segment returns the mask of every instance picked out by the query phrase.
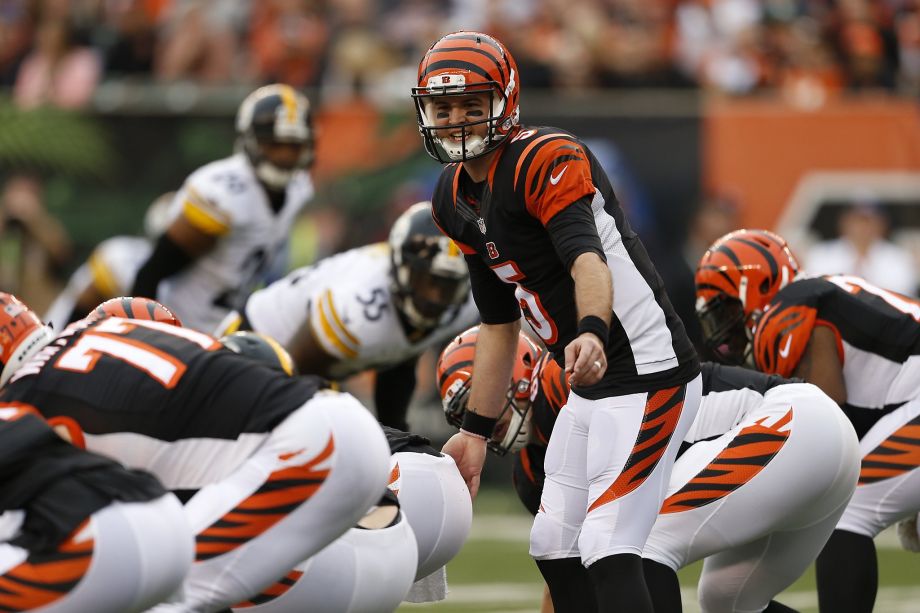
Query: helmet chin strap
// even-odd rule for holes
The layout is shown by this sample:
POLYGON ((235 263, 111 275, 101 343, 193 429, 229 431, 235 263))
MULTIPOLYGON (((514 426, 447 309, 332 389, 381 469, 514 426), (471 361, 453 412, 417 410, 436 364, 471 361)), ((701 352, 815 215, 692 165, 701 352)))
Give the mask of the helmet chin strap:
POLYGON ((276 190, 284 190, 293 177, 295 170, 288 170, 282 169, 268 161, 264 160, 256 165, 254 169, 255 174, 260 181, 270 188, 276 190))

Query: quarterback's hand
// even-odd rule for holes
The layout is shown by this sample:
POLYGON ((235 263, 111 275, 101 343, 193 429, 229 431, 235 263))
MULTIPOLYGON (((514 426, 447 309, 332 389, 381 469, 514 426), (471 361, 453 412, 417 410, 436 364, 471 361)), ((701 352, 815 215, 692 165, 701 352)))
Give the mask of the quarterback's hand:
POLYGON ((916 514, 913 517, 903 520, 897 524, 897 534, 902 547, 904 549, 915 553, 920 552, 920 534, 918 534, 918 519, 916 514))
POLYGON ((565 360, 565 370, 570 386, 590 386, 600 381, 607 369, 607 363, 603 345, 598 337, 594 333, 585 332, 578 336, 567 345, 564 352, 565 360))
POLYGON ((471 499, 475 499, 480 485, 480 477, 485 459, 487 446, 485 440, 461 432, 454 435, 446 442, 441 451, 453 458, 461 475, 469 488, 471 499))

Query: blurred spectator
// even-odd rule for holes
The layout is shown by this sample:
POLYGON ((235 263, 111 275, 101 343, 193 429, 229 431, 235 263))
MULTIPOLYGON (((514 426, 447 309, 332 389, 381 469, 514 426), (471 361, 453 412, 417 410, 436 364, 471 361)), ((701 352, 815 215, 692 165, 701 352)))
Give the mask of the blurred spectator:
POLYGON ((107 76, 138 75, 152 75, 158 33, 157 24, 167 0, 121 0, 114 2, 104 2, 100 8, 101 14, 94 16, 97 22, 92 29, 94 42, 104 53, 107 76))
POLYGON ((164 81, 186 80, 213 83, 286 82, 300 88, 322 84, 327 91, 392 98, 412 81, 418 56, 439 36, 451 30, 474 29, 495 34, 517 49, 520 78, 533 88, 553 88, 568 92, 603 87, 668 87, 694 85, 733 96, 775 91, 799 106, 813 109, 843 89, 902 88, 908 93, 920 91, 920 20, 914 0, 259 0, 0 0, 0 85, 12 83, 27 51, 47 48, 33 22, 76 33, 104 58, 105 76, 154 75, 164 81))
POLYGON ((347 28, 336 37, 330 49, 329 68, 323 87, 332 91, 345 92, 361 97, 386 83, 389 72, 397 68, 398 63, 387 43, 370 27, 354 25, 347 28))
POLYGON ((865 200, 856 203, 841 214, 838 223, 839 238, 818 243, 807 252, 803 262, 805 270, 813 274, 845 274, 861 277, 880 287, 908 295, 916 295, 918 284, 915 264, 910 252, 886 239, 889 226, 888 217, 877 202, 865 200))
POLYGON ((15 82, 15 77, 19 66, 29 50, 32 38, 33 20, 26 3, 21 1, 0 0, 0 86, 11 87, 15 82))
POLYGON ((264 0, 253 4, 253 11, 248 39, 250 54, 248 72, 251 79, 259 83, 282 82, 298 88, 318 85, 330 35, 328 21, 322 1, 316 0, 264 0))
POLYGON ((50 104, 64 108, 76 108, 84 106, 89 102, 102 75, 102 63, 98 52, 91 48, 75 44, 70 23, 63 16, 49 15, 39 22, 34 49, 26 56, 19 70, 14 87, 14 98, 17 104, 27 109, 43 104, 50 104))
POLYGON ((43 311, 51 301, 59 289, 62 270, 68 263, 71 255, 71 243, 66 231, 59 221, 46 210, 43 200, 43 190, 38 180, 23 174, 8 178, 0 192, 0 285, 4 290, 15 294, 39 311, 43 311))
POLYGON ((235 64, 240 42, 240 32, 249 16, 250 1, 246 0, 174 0, 166 17, 166 22, 161 34, 160 47, 156 64, 156 74, 161 80, 170 81, 186 79, 197 80, 213 83, 230 82, 235 72, 235 64))

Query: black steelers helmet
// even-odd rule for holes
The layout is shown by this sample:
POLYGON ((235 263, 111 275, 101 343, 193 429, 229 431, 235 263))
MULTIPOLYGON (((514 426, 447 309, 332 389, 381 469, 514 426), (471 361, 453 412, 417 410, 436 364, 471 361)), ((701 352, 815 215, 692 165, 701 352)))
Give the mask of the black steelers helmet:
POLYGON ((311 166, 314 156, 314 132, 312 124, 312 113, 308 99, 289 85, 283 84, 272 84, 260 88, 248 95, 240 105, 236 120, 236 128, 238 135, 238 148, 245 152, 258 179, 272 190, 283 190, 297 171, 311 166), (268 159, 263 148, 266 144, 285 143, 299 145, 302 152, 292 167, 282 167, 268 159))
POLYGON ((249 331, 238 331, 220 338, 219 342, 226 348, 238 354, 263 364, 275 370, 282 371, 291 377, 297 374, 296 366, 288 352, 276 341, 269 336, 249 331))
POLYGON ((392 263, 391 272, 391 287, 394 303, 408 323, 418 329, 430 329, 437 325, 444 312, 451 307, 462 304, 466 299, 469 289, 469 273, 461 252, 457 245, 441 233, 432 218, 430 201, 415 203, 400 216, 392 226, 389 236, 392 263))

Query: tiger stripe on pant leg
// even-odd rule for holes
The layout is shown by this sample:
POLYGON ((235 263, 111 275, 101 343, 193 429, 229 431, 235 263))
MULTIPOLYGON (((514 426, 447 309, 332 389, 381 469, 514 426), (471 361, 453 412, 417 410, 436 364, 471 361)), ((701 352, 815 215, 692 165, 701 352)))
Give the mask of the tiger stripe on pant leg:
POLYGON ((680 418, 687 386, 683 385, 658 391, 650 394, 646 403, 643 419, 638 436, 628 459, 620 475, 608 489, 589 506, 588 513, 637 489, 654 469, 663 455, 680 418))
POLYGON ((869 453, 863 456, 858 486, 875 483, 879 481, 901 475, 920 466, 920 415, 898 429, 869 453))
POLYGON ((674 513, 704 506, 725 497, 755 477, 775 456, 786 442, 790 434, 789 430, 781 431, 792 419, 792 408, 772 426, 764 426, 765 418, 760 420, 754 425, 743 428, 719 454, 704 468, 681 488, 664 501, 660 514, 674 513))
POLYGON ((70 593, 88 572, 94 554, 94 539, 90 538, 77 542, 76 538, 87 525, 88 519, 79 527, 54 552, 30 554, 26 561, 10 569, 0 577, 0 612, 11 613, 30 610, 49 605, 70 593))
POLYGON ((303 572, 295 569, 291 571, 283 578, 262 591, 260 594, 245 601, 235 604, 232 608, 248 608, 262 605, 282 596, 290 590, 303 575, 303 572))
POLYGON ((331 435, 322 451, 302 465, 283 468, 272 473, 261 487, 226 514, 196 536, 196 561, 204 561, 229 552, 257 537, 283 519, 316 493, 329 475, 330 470, 315 468, 333 454, 335 447, 334 441, 331 435))

